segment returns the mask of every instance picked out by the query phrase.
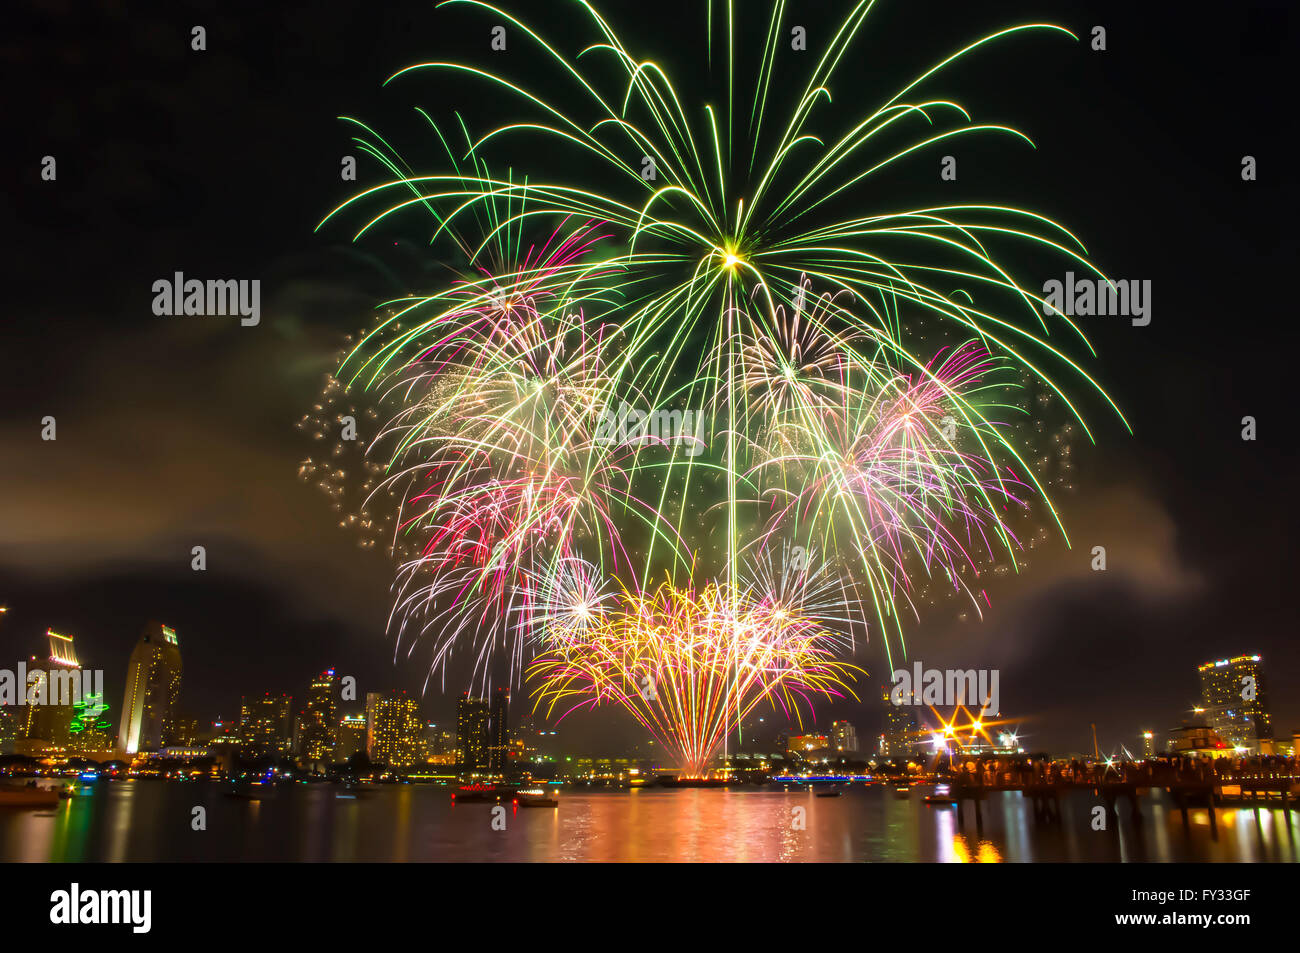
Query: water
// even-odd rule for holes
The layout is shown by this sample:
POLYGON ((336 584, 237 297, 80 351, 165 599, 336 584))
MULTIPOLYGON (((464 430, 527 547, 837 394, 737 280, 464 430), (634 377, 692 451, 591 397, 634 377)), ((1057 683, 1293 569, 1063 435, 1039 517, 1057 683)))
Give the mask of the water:
POLYGON ((848 861, 1030 862, 1034 861, 1297 861, 1300 813, 1292 812, 1288 832, 1280 809, 1218 809, 1218 839, 1212 835, 1206 809, 1192 810, 1187 831, 1179 813, 1163 795, 1143 799, 1143 824, 1131 823, 1126 800, 1106 833, 1091 830, 1092 797, 1085 791, 1063 796, 1061 825, 1035 824, 1031 806, 1016 793, 993 794, 983 806, 983 830, 976 832, 972 805, 965 806, 966 827, 958 827, 955 808, 925 806, 918 790, 907 800, 896 799, 891 788, 851 788, 840 798, 816 799, 805 790, 703 789, 562 792, 559 809, 506 807, 506 831, 492 830, 491 803, 451 805, 448 788, 429 786, 382 786, 360 800, 338 799, 335 785, 281 785, 269 801, 242 801, 224 796, 225 784, 134 781, 87 785, 88 796, 66 801, 47 812, 0 808, 0 861, 46 861, 848 861), (192 808, 206 807, 207 831, 191 830, 192 808), (795 807, 805 808, 806 830, 794 829, 795 807))

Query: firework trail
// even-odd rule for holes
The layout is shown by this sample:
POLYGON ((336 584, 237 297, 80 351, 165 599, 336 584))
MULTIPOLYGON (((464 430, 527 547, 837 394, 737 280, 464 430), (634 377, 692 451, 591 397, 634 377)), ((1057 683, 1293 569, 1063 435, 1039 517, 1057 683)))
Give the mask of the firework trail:
POLYGON ((887 658, 905 646, 903 616, 920 617, 916 593, 934 579, 978 605, 980 565, 1016 557, 1023 545, 1009 518, 1040 499, 1064 536, 1050 499, 1012 440, 1016 378, 1060 401, 1086 437, 1092 436, 1059 376, 1084 386, 1118 415, 1116 405, 1057 339, 1092 350, 1077 326, 1019 281, 1003 256, 1011 248, 1099 275, 1076 236, 1049 217, 1005 205, 882 206, 882 176, 971 134, 1033 144, 1012 127, 978 122, 958 103, 922 93, 955 66, 1016 35, 1074 36, 1052 24, 1021 24, 987 34, 882 94, 856 118, 831 105, 837 70, 867 22, 874 0, 855 2, 800 85, 776 84, 788 6, 774 0, 758 62, 747 64, 737 52, 735 4, 707 2, 710 67, 725 78, 725 95, 712 100, 677 85, 660 64, 637 58, 591 2, 576 0, 574 32, 587 28, 592 42, 570 57, 522 18, 483 0, 446 0, 501 22, 575 92, 571 109, 496 71, 460 62, 417 63, 390 77, 390 84, 430 73, 506 96, 512 117, 475 136, 457 115, 451 133, 420 110, 446 155, 432 174, 418 174, 381 135, 355 119, 356 141, 389 175, 326 216, 361 215, 357 240, 409 210, 431 217, 431 241, 449 240, 471 267, 443 289, 386 303, 389 316, 345 358, 338 378, 380 395, 393 412, 370 446, 385 468, 370 499, 399 499, 393 534, 405 542, 392 619, 401 649, 432 640, 432 674, 459 648, 473 652, 480 676, 504 653, 515 676, 532 666, 549 709, 620 703, 696 770, 756 704, 771 700, 795 716, 808 699, 838 692, 848 669, 834 655, 851 651, 869 619, 887 658), (668 440, 622 444, 602 429, 612 406, 630 403, 650 409, 681 404, 708 420, 704 455, 677 452, 668 440), (486 157, 496 149, 548 157, 561 175, 493 174, 486 157), (915 348, 904 322, 919 319, 949 343, 915 348), (792 549, 819 553, 819 568, 788 566, 792 549), (723 536, 717 563, 703 570, 703 541, 723 536))
POLYGON ((815 698, 854 697, 848 685, 853 667, 836 660, 844 639, 823 627, 815 616, 803 613, 795 588, 779 598, 751 587, 742 593, 714 583, 697 592, 665 583, 649 593, 624 592, 617 607, 604 607, 582 626, 580 637, 553 639, 546 654, 531 666, 531 674, 537 681, 536 698, 551 714, 611 703, 623 707, 677 759, 687 777, 702 777, 732 727, 765 702, 794 720, 800 720, 815 698))

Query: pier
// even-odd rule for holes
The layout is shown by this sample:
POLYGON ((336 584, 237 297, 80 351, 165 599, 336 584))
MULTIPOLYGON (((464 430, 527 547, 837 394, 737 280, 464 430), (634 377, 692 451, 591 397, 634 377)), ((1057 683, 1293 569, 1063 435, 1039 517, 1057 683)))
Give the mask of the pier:
POLYGON ((1141 798, 1156 790, 1164 790, 1180 811, 1184 827, 1189 825, 1189 809, 1207 808, 1212 832, 1217 834, 1216 807, 1236 806, 1259 809, 1279 808, 1286 813, 1296 809, 1300 790, 1300 774, 1294 758, 1264 758, 1235 761, 1225 758, 1211 763, 1202 759, 1182 759, 1135 762, 1061 764, 1038 762, 1008 763, 989 760, 979 765, 968 761, 966 770, 955 769, 948 791, 957 808, 958 822, 964 826, 965 802, 971 802, 977 829, 983 829, 982 805, 990 793, 1018 792, 1031 802, 1036 823, 1060 823, 1061 817, 1060 799, 1063 792, 1091 790, 1110 815, 1118 818, 1120 801, 1125 803, 1131 820, 1141 824, 1141 798))

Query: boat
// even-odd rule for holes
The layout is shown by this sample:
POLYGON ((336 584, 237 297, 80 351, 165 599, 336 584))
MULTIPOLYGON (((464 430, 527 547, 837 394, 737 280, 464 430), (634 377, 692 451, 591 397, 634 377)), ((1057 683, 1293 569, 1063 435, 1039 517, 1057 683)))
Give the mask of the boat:
POLYGON ((911 785, 899 785, 894 787, 894 794, 896 798, 905 799, 910 798, 911 790, 911 785))
POLYGON ((668 775, 660 777, 658 781, 659 786, 670 788, 716 788, 733 787, 738 785, 737 780, 725 778, 678 778, 668 775))
POLYGON ((543 789, 535 788, 519 790, 515 796, 514 803, 522 807, 558 807, 559 800, 543 789))
POLYGON ((452 793, 452 803, 491 802, 495 803, 514 795, 515 789, 509 786, 489 783, 477 783, 473 784, 462 785, 452 793))
POLYGON ((0 807, 33 808, 41 808, 57 806, 59 799, 59 794, 52 790, 33 786, 25 787, 0 787, 0 807))
POLYGON ((226 792, 226 796, 237 799, 257 801, 274 797, 274 788, 268 785, 251 785, 246 788, 237 788, 226 792))
POLYGON ((935 788, 934 792, 924 797, 924 803, 932 805, 951 805, 957 802, 950 794, 950 789, 948 784, 937 784, 935 788))

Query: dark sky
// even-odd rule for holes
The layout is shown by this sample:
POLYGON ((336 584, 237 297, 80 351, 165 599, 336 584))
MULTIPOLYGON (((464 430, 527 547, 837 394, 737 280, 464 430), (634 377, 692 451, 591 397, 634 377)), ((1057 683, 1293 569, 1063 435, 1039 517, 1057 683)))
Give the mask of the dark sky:
MULTIPOLYGON (((19 3, 0 42, 7 89, 4 209, 7 313, 0 345, 0 602, 3 657, 30 655, 47 625, 75 633, 85 663, 106 669, 110 701, 120 697, 128 652, 146 619, 159 618, 179 630, 186 669, 184 706, 203 719, 234 712, 242 692, 301 692, 312 673, 329 664, 357 677, 361 689, 420 686, 425 672, 417 661, 396 664, 385 631, 390 573, 379 555, 359 550, 295 471, 308 449, 293 424, 311 403, 344 334, 367 324, 376 301, 448 274, 414 219, 354 248, 347 228, 312 229, 353 187, 338 180, 340 156, 356 152, 338 115, 364 117, 427 160, 438 157, 409 108, 421 104, 441 117, 486 105, 470 85, 431 78, 380 88, 397 68, 481 45, 484 21, 433 10, 433 3, 230 4, 19 3), (178 270, 189 276, 262 279, 262 324, 243 329, 235 318, 155 318, 151 283, 178 270), (190 571, 190 546, 207 546, 209 571, 190 571), (207 27, 207 51, 190 51, 192 25, 207 27), (58 441, 39 439, 44 415, 57 417, 58 441), (40 181, 43 155, 57 158, 57 181, 40 181)), ((834 88, 845 103, 864 107, 963 42, 1012 22, 1059 22, 1085 38, 1019 39, 927 89, 1030 134, 1038 149, 995 143, 961 149, 959 184, 963 197, 1030 207, 1067 223, 1108 275, 1153 281, 1152 324, 1094 317, 1085 327, 1099 354, 1094 373, 1130 417, 1134 436, 1093 405, 1096 446, 1076 445, 1077 490, 1058 500, 1074 549, 1056 540, 1016 579, 990 587, 993 606, 978 623, 937 612, 913 630, 911 652, 929 667, 999 667, 1004 711, 1022 718, 1033 747, 1083 751, 1095 721, 1103 747, 1136 746, 1139 729, 1177 726, 1197 697, 1196 663, 1229 654, 1263 653, 1279 733, 1300 729, 1293 593, 1295 446, 1288 425, 1290 276, 1297 258, 1288 92, 1297 39, 1296 12, 1280 0, 1247 0, 1207 17, 1127 2, 977 4, 882 0, 834 88), (1085 40, 1094 24, 1107 27, 1108 50, 1094 53, 1085 40), (1092 545, 1107 547, 1109 571, 1088 570, 1092 545), (1259 181, 1241 182, 1240 160, 1257 156, 1259 181), (1259 440, 1242 441, 1240 418, 1258 417, 1259 440)), ((704 82, 701 4, 610 5, 635 53, 659 58, 704 82)), ((819 713, 877 730, 879 689, 864 684, 865 706, 832 706, 819 713)), ((575 737, 632 738, 620 718, 599 714, 571 727, 575 737)), ((890 207, 929 201, 938 190, 932 159, 922 169, 890 207)), ((566 3, 531 1, 527 12, 561 36, 575 18, 566 3)), ((869 646, 857 661, 879 679, 884 660, 869 646)), ((832 21, 806 14, 811 48, 832 21)), ((425 707, 441 719, 451 706, 435 689, 425 707)))

